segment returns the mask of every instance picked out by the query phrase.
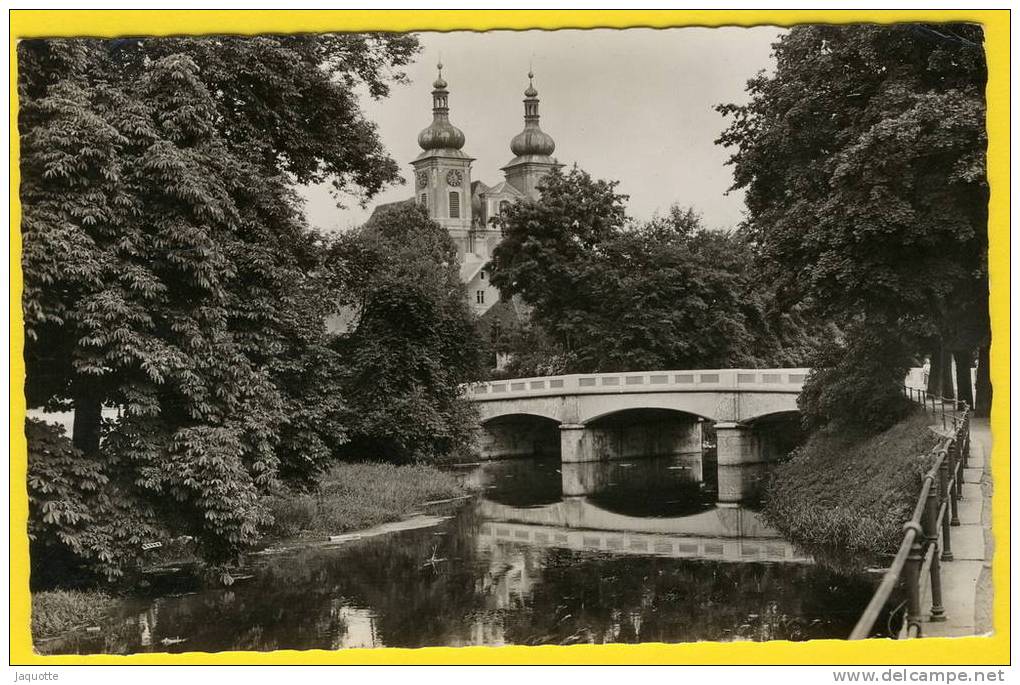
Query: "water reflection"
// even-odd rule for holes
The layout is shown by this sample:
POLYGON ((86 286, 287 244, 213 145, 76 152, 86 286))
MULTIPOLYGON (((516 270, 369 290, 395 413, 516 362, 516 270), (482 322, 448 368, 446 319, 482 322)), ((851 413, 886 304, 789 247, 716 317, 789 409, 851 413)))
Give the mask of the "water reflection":
POLYGON ((745 509, 716 507, 714 488, 701 477, 689 455, 666 459, 565 467, 555 460, 520 460, 487 464, 468 475, 483 493, 438 526, 254 557, 253 578, 226 589, 126 601, 99 634, 78 634, 39 646, 43 652, 98 652, 264 650, 283 649, 589 643, 658 641, 803 639, 845 637, 867 602, 873 586, 867 578, 844 578, 813 564, 745 509))

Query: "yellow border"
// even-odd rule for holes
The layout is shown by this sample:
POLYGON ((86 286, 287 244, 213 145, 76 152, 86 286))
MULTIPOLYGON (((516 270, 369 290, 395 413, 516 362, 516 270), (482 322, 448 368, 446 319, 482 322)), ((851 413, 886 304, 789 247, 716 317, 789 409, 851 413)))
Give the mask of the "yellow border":
POLYGON ((12 664, 61 665, 90 664, 770 664, 1004 664, 1009 662, 1009 332, 1009 50, 1009 10, 948 10, 558 11, 320 11, 12 10, 10 27, 11 235, 11 313, 10 606, 10 660, 12 664), (23 432, 25 409, 20 257, 21 253, 15 45, 19 38, 46 36, 97 36, 226 33, 238 34, 380 30, 470 30, 552 28, 791 25, 798 23, 903 22, 908 21, 966 21, 984 24, 988 62, 988 174, 991 190, 989 213, 989 264, 991 291, 993 412, 993 530, 996 546, 993 568, 995 636, 983 638, 850 642, 831 640, 806 642, 661 644, 548 647, 386 649, 206 653, 117 656, 40 656, 32 653, 29 620, 26 467, 26 444, 23 432))

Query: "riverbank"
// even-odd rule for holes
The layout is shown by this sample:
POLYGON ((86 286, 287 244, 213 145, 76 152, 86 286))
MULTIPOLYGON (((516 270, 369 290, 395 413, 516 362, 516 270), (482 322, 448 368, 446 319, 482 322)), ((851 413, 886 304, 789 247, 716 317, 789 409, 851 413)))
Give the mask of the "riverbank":
MULTIPOLYGON (((469 491, 455 475, 427 465, 396 466, 382 463, 342 463, 332 467, 321 476, 314 490, 307 492, 282 490, 270 496, 268 503, 275 520, 259 549, 265 549, 286 538, 324 539, 330 536, 364 532, 383 525, 413 519, 427 504, 465 497, 469 491)), ((52 638, 73 630, 98 626, 120 599, 98 589, 57 589, 32 593, 32 633, 35 640, 52 638)), ((186 555, 173 561, 173 566, 191 566, 197 559, 186 555)), ((132 596, 129 588, 125 596, 132 596)))
POLYGON ((930 465, 930 451, 937 441, 930 428, 931 418, 919 410, 884 432, 868 435, 829 428, 817 432, 785 462, 772 471, 765 489, 763 517, 790 540, 815 554, 820 561, 851 569, 872 563, 877 556, 893 551, 902 534, 902 523, 909 518, 916 499, 921 477, 930 465))
POLYGON ((106 593, 95 590, 53 590, 32 593, 31 629, 33 637, 38 640, 53 637, 72 630, 93 626, 100 621, 114 604, 115 599, 106 593))
POLYGON ((425 464, 397 466, 383 463, 341 463, 333 466, 320 477, 314 492, 285 491, 270 497, 269 506, 275 521, 269 535, 279 538, 302 536, 325 536, 342 534, 409 518, 428 502, 451 499, 465 495, 467 491, 455 475, 425 464))

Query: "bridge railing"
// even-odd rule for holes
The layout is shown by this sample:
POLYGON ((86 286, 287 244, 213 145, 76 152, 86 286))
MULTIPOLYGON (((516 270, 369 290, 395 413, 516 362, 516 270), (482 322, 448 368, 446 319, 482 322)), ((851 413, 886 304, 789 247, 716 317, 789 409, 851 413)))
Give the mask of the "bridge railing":
POLYGON ((809 370, 805 368, 782 368, 778 369, 728 369, 672 370, 616 373, 581 374, 488 381, 469 384, 465 387, 465 393, 470 399, 479 400, 565 394, 595 394, 649 392, 756 390, 765 391, 800 392, 809 370))
POLYGON ((897 585, 902 579, 907 596, 906 637, 920 637, 924 616, 921 605, 924 572, 926 567, 929 575, 931 603, 929 620, 936 622, 946 620, 942 599, 941 562, 952 560, 951 527, 959 526, 958 501, 962 493, 962 475, 969 459, 970 445, 970 412, 964 403, 962 410, 951 415, 952 432, 940 440, 933 450, 934 462, 924 477, 919 495, 910 519, 903 526, 904 534, 896 554, 871 600, 848 638, 863 639, 869 637, 879 616, 897 585))

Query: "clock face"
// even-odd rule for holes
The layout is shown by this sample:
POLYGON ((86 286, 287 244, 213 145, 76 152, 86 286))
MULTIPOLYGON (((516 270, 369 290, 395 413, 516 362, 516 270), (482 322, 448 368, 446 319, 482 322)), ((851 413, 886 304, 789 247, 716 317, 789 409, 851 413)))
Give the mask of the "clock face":
POLYGON ((446 178, 447 184, 450 186, 458 187, 463 183, 463 177, 460 171, 455 170, 451 170, 447 173, 446 178))
POLYGON ((428 176, 426 172, 423 171, 418 173, 416 177, 417 185, 420 188, 426 188, 428 181, 428 176))

